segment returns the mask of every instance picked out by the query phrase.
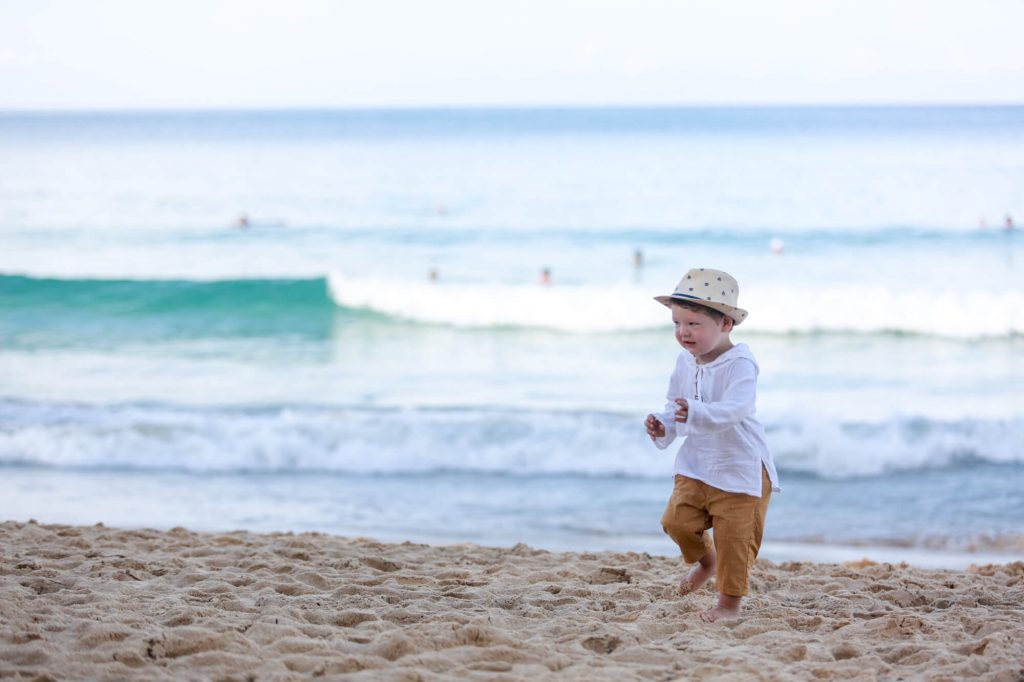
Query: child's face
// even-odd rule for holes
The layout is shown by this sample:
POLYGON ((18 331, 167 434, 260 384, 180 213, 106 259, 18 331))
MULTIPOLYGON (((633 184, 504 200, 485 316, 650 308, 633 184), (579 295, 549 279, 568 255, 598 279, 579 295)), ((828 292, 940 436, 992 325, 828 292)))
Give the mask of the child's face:
POLYGON ((680 345, 691 353, 700 362, 710 362, 732 345, 729 336, 733 323, 727 316, 718 321, 706 313, 674 305, 671 307, 673 322, 675 326, 675 336, 680 345))

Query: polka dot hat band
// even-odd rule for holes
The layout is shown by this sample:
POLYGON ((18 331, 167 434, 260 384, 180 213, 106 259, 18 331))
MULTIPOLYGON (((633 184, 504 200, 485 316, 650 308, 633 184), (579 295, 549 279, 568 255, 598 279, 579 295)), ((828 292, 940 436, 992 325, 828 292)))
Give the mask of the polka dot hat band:
POLYGON ((654 297, 656 301, 670 307, 672 300, 693 302, 721 312, 731 317, 738 326, 747 316, 747 311, 737 307, 739 288, 736 279, 723 271, 705 268, 696 268, 688 271, 679 282, 671 295, 654 297))

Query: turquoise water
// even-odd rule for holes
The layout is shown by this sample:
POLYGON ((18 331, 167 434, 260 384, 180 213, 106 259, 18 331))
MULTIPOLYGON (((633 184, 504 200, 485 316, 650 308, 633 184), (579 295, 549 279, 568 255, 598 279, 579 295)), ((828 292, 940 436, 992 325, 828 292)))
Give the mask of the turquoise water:
POLYGON ((785 489, 774 499, 767 534, 776 556, 831 557, 838 547, 873 546, 948 557, 969 550, 1023 554, 1024 388, 1024 247, 1012 216, 1024 217, 1024 108, 533 110, 167 113, 159 114, 0 114, 0 468, 0 517, 132 525, 316 529, 381 537, 672 551, 657 525, 672 458, 646 443, 641 418, 659 407, 676 352, 666 313, 650 297, 668 292, 688 267, 722 267, 737 276, 750 318, 734 333, 760 360, 759 409, 785 489), (398 497, 411 500, 393 517, 386 503, 398 497), (553 271, 553 286, 537 284, 544 267, 553 271))

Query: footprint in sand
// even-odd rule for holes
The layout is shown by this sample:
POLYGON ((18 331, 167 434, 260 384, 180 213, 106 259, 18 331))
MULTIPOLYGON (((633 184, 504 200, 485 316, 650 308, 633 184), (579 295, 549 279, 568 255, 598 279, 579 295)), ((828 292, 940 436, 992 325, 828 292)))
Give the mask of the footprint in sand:
POLYGON ((591 637, 584 639, 581 643, 583 647, 593 652, 601 654, 609 654, 615 651, 622 643, 621 639, 615 636, 606 635, 606 636, 591 637))
POLYGON ((378 557, 366 557, 361 559, 363 564, 370 567, 383 572, 394 572, 400 570, 401 566, 394 562, 378 557))

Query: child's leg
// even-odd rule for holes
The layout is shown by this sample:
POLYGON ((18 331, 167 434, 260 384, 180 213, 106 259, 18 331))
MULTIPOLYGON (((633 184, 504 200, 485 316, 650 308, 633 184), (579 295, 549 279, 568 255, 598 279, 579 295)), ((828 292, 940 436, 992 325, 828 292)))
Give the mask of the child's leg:
POLYGON ((705 614, 705 619, 712 621, 722 617, 734 617, 739 615, 741 599, 749 590, 749 575, 759 550, 763 534, 767 509, 771 493, 771 485, 766 472, 762 471, 762 496, 757 498, 747 495, 713 491, 708 509, 713 517, 715 543, 719 565, 717 570, 716 585, 720 595, 718 606, 705 614))
POLYGON ((705 491, 706 485, 698 481, 677 475, 673 491, 662 518, 663 529, 679 546, 686 562, 698 564, 688 576, 681 581, 679 588, 680 594, 687 594, 699 588, 714 574, 716 566, 716 554, 707 532, 711 524, 711 518, 704 505, 707 496, 705 491))
POLYGON ((704 585, 715 573, 717 566, 717 554, 710 538, 711 533, 705 532, 704 537, 707 550, 688 575, 681 580, 678 587, 678 593, 683 596, 690 594, 704 585))

